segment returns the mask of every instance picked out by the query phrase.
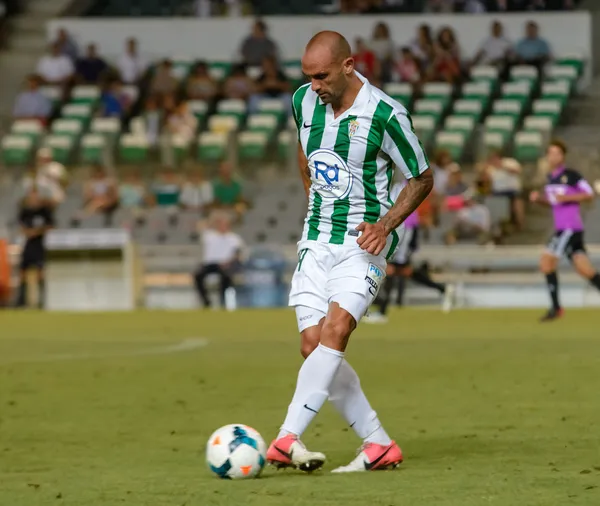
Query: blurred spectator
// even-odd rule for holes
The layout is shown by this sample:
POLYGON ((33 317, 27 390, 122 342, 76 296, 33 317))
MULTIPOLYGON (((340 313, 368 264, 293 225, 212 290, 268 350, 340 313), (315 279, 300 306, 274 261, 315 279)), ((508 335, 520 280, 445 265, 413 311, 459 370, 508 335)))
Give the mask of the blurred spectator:
POLYGON ((474 65, 482 64, 487 65, 492 65, 500 67, 505 67, 508 62, 511 55, 512 42, 504 36, 504 32, 503 25, 498 21, 494 21, 491 26, 491 33, 489 37, 484 40, 473 61, 474 65))
POLYGON ((448 168, 449 173, 448 180, 444 193, 445 197, 443 203, 443 207, 445 210, 454 211, 461 209, 464 205, 464 194, 468 189, 468 185, 464 182, 462 172, 458 164, 453 163, 448 168))
POLYGON ((517 63, 522 64, 526 64, 535 66, 541 70, 542 66, 550 60, 551 56, 551 50, 547 41, 539 36, 539 26, 533 21, 529 21, 526 25, 526 33, 525 38, 518 42, 515 48, 517 63))
POLYGON ((148 141, 151 146, 155 146, 158 142, 160 134, 162 121, 162 116, 157 97, 153 96, 149 96, 145 101, 144 108, 142 115, 145 123, 145 129, 148 141))
POLYGON ((146 71, 147 65, 138 52, 138 44, 135 38, 127 39, 125 53, 119 58, 118 65, 121 81, 127 84, 136 84, 143 76, 146 71))
POLYGON ((450 27, 445 27, 440 30, 435 47, 435 59, 429 75, 431 80, 447 82, 453 84, 457 82, 461 76, 460 59, 460 50, 453 31, 450 27))
POLYGON ((20 267, 20 283, 16 307, 25 307, 27 302, 27 281, 26 276, 28 270, 36 269, 38 285, 38 306, 43 309, 44 303, 45 280, 44 282, 45 252, 44 237, 47 232, 54 224, 52 209, 45 203, 34 184, 27 192, 23 200, 19 213, 19 222, 25 241, 21 254, 20 267))
POLYGON ((226 7, 226 14, 230 17, 238 17, 242 15, 242 2, 239 0, 222 0, 218 2, 214 0, 195 0, 193 1, 195 15, 199 17, 209 17, 212 15, 218 15, 222 13, 217 10, 217 5, 220 9, 222 6, 226 7))
POLYGON ((58 44, 54 43, 49 48, 48 54, 42 57, 38 63, 37 68, 37 73, 46 83, 55 84, 63 84, 69 81, 72 77, 74 73, 74 67, 73 63, 69 57, 61 54, 58 44))
POLYGON ((118 191, 119 197, 119 204, 120 208, 132 211, 136 216, 140 217, 141 212, 146 203, 147 199, 146 189, 138 171, 136 170, 127 173, 119 185, 118 191))
POLYGON ((211 103, 216 97, 219 92, 219 85, 215 79, 210 76, 206 62, 200 61, 195 64, 187 81, 186 86, 186 95, 189 100, 203 100, 211 103))
POLYGON ((210 182, 205 180, 201 171, 197 170, 189 173, 188 177, 182 187, 182 190, 180 196, 180 203, 181 207, 187 210, 192 210, 202 212, 206 211, 213 201, 213 188, 210 182))
POLYGON ((176 92, 179 84, 177 79, 172 75, 173 66, 172 61, 168 59, 164 59, 155 69, 150 85, 149 90, 151 94, 160 95, 172 94, 176 92))
POLYGON ((268 37, 267 30, 267 26, 261 19, 254 22, 252 33, 242 43, 240 50, 243 62, 250 66, 260 66, 266 58, 278 58, 278 49, 276 43, 268 37))
POLYGON ((503 158, 500 151, 494 150, 490 154, 486 162, 479 166, 479 184, 487 188, 492 195, 507 197, 510 201, 512 220, 519 230, 524 225, 525 206, 524 201, 521 194, 522 190, 522 168, 519 162, 512 158, 503 158))
POLYGON ((36 154, 35 165, 32 172, 23 179, 23 189, 26 192, 35 187, 42 198, 46 201, 47 205, 53 208, 62 203, 65 199, 65 189, 67 185, 68 176, 66 168, 60 163, 53 160, 52 151, 50 148, 40 148, 36 154))
POLYGON ((400 57, 395 66, 395 73, 400 81, 410 83, 416 86, 420 84, 422 80, 422 78, 420 66, 409 47, 403 47, 400 51, 400 57))
POLYGON ((258 112, 258 108, 260 100, 266 98, 280 98, 288 110, 288 115, 291 114, 291 87, 284 72, 278 66, 275 58, 265 58, 262 67, 263 72, 256 81, 256 93, 250 97, 249 110, 252 114, 258 112))
POLYGON ((70 58, 74 62, 78 59, 78 48, 72 37, 69 34, 66 29, 60 28, 57 33, 57 37, 53 43, 58 45, 60 53, 70 58))
POLYGON ((100 214, 104 216, 105 220, 104 225, 109 227, 112 223, 112 215, 118 206, 119 198, 117 186, 115 180, 107 175, 105 168, 100 164, 96 164, 93 168, 90 176, 84 183, 83 193, 84 203, 83 209, 78 215, 80 219, 88 217, 95 214, 100 214))
POLYGON ((231 73, 224 83, 224 97, 228 99, 238 99, 247 100, 254 91, 255 87, 254 82, 247 76, 245 65, 242 64, 233 66, 231 73))
POLYGON ((227 215, 223 213, 215 213, 211 218, 211 227, 206 229, 202 233, 201 240, 203 251, 201 268, 194 274, 194 279, 200 300, 206 308, 211 307, 211 302, 208 296, 206 284, 206 277, 212 274, 217 274, 220 279, 221 305, 225 306, 227 290, 233 286, 233 274, 241 262, 244 247, 244 243, 239 235, 231 231, 231 224, 227 215))
POLYGON ((355 64, 355 69, 363 75, 369 80, 375 82, 379 79, 380 71, 379 63, 375 55, 366 45, 363 39, 359 37, 355 39, 355 50, 353 56, 355 64))
POLYGON ((152 198, 154 205, 165 208, 172 213, 178 212, 179 198, 181 190, 180 178, 174 169, 170 167, 166 167, 158 176, 151 187, 152 198))
POLYGON ((457 212, 454 223, 451 229, 446 235, 446 244, 453 244, 462 239, 471 240, 476 239, 478 243, 483 244, 487 243, 490 239, 491 227, 491 216, 488 208, 472 195, 466 194, 464 197, 464 207, 457 212))
POLYGON ((445 195, 449 179, 450 173, 457 165, 453 161, 449 151, 445 149, 439 149, 434 154, 432 167, 434 175, 434 191, 439 195, 445 195))
POLYGON ((131 104, 129 97, 126 93, 123 93, 121 82, 116 79, 112 79, 106 86, 101 96, 101 112, 103 117, 114 117, 121 118, 128 112, 131 104))
POLYGON ((175 162, 173 147, 176 145, 188 146, 195 136, 198 124, 198 120, 190 110, 187 101, 181 101, 168 115, 166 120, 165 127, 161 140, 162 158, 162 164, 169 166, 173 166, 175 162))
POLYGON ((455 0, 427 0, 426 2, 424 11, 431 13, 449 13, 454 12, 455 0))
POLYGON ((410 48, 412 53, 419 62, 423 70, 427 69, 433 61, 435 54, 433 38, 430 26, 425 24, 419 26, 416 37, 410 44, 410 48))
POLYGON ((216 207, 233 210, 240 216, 245 211, 246 207, 243 197, 243 189, 240 181, 234 177, 232 167, 229 162, 225 161, 221 163, 217 177, 212 181, 213 199, 213 203, 216 207))
POLYGON ((384 82, 390 82, 395 52, 395 46, 393 40, 391 39, 389 27, 386 23, 380 22, 375 26, 369 46, 380 63, 381 69, 381 80, 384 82))
POLYGON ((34 75, 29 75, 26 80, 25 89, 18 94, 13 109, 13 117, 16 119, 37 119, 45 123, 52 112, 52 103, 40 90, 40 81, 38 76, 34 75))
POLYGON ((455 0, 454 12, 463 12, 473 14, 481 14, 487 12, 486 0, 455 0))
POLYGON ((108 70, 108 66, 104 59, 98 56, 97 49, 95 44, 88 44, 85 56, 77 60, 76 65, 76 72, 79 83, 92 84, 98 84, 100 80, 107 71, 108 70))

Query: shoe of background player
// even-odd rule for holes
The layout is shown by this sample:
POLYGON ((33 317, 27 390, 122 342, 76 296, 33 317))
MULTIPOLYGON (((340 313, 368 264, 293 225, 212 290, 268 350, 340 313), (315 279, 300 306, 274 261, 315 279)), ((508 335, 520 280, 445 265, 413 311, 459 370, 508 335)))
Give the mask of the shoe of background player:
POLYGON ((322 467, 326 459, 325 455, 321 453, 308 451, 301 441, 294 434, 290 434, 272 442, 267 452, 267 462, 279 469, 288 467, 297 468, 306 472, 311 472, 322 467))
POLYGON ((388 317, 378 312, 372 312, 362 318, 366 323, 373 324, 384 324, 388 322, 388 317))
POLYGON ((452 309, 455 303, 456 288, 454 284, 447 284, 443 297, 442 304, 442 313, 449 313, 452 309))
POLYGON ((386 446, 373 443, 365 443, 360 449, 356 458, 350 464, 334 469, 332 473, 340 473, 359 472, 390 469, 395 468, 403 462, 403 456, 400 448, 393 440, 391 444, 386 446))
POLYGON ((557 308, 552 308, 541 318, 540 322, 547 322, 559 319, 560 318, 564 315, 564 310, 561 308, 555 309, 557 308))

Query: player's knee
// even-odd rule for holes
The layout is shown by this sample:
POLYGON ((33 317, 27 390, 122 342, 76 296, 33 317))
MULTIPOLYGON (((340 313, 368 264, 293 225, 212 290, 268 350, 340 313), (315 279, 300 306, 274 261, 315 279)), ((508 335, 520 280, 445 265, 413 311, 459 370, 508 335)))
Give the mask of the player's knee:
POLYGON ((333 318, 329 318, 324 325, 323 330, 323 340, 325 345, 339 349, 345 349, 345 346, 349 337, 356 325, 353 317, 348 313, 344 313, 333 318))
POLYGON ((301 354, 305 359, 315 350, 319 343, 318 341, 314 342, 312 341, 307 341, 303 340, 301 344, 301 348, 300 350, 301 354))

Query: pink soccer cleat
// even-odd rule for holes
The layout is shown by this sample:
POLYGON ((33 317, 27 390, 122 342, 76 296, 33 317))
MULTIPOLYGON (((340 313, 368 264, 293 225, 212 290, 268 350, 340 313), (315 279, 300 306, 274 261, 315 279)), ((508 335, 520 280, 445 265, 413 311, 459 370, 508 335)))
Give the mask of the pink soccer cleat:
POLYGON ((393 440, 389 445, 385 446, 374 443, 365 443, 361 448, 356 458, 350 464, 335 469, 331 472, 336 473, 360 472, 369 471, 391 469, 395 468, 403 462, 403 456, 400 448, 393 440))
POLYGON ((325 455, 321 453, 308 451, 301 441, 293 434, 289 434, 281 438, 272 442, 267 452, 267 462, 279 469, 288 467, 297 468, 306 472, 311 472, 322 467, 326 459, 325 455))

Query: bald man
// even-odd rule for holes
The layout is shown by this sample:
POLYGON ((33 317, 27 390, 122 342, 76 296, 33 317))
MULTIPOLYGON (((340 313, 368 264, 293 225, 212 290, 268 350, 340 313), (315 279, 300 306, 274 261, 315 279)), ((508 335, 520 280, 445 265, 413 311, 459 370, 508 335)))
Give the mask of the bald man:
POLYGON ((426 155, 412 128, 410 119, 404 107, 374 87, 355 70, 349 44, 339 33, 326 31, 316 34, 307 45, 302 61, 303 71, 311 81, 297 90, 293 97, 293 110, 299 134, 298 158, 301 175, 308 199, 308 211, 298 251, 299 260, 292 282, 289 304, 295 307, 301 342, 301 353, 306 358, 300 370, 294 395, 280 433, 268 450, 267 459, 278 467, 294 467, 311 472, 325 464, 325 454, 308 451, 299 439, 328 398, 363 441, 360 453, 349 465, 335 469, 334 472, 365 471, 395 467, 402 462, 402 451, 388 436, 362 390, 357 374, 343 357, 350 336, 374 299, 385 277, 386 261, 393 253, 398 243, 397 228, 418 206, 432 190, 433 179, 426 155), (408 181, 394 204, 390 198, 389 191, 397 167, 408 181))

